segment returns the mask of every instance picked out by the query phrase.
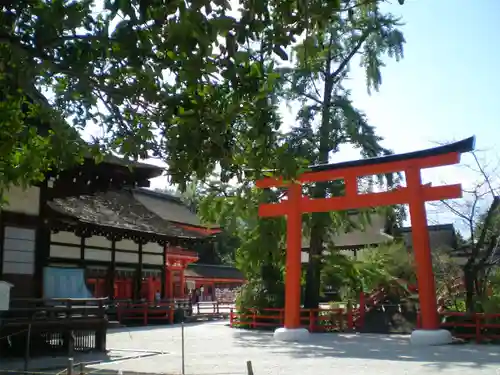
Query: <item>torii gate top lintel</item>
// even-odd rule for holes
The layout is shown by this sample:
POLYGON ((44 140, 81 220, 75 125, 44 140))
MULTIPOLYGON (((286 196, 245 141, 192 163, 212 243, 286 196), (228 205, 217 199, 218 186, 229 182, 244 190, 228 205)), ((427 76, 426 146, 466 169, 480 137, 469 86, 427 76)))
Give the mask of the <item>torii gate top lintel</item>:
POLYGON ((309 172, 316 172, 350 168, 371 166, 379 164, 385 164, 403 161, 408 162, 412 160, 423 159, 453 153, 460 154, 473 151, 475 147, 475 136, 473 136, 462 140, 448 144, 428 149, 399 154, 395 154, 384 156, 357 160, 337 163, 323 164, 315 165, 308 168, 309 172))
MULTIPOLYGON (((420 169, 455 164, 459 162, 461 154, 473 151, 475 148, 475 137, 473 136, 462 140, 448 144, 432 148, 407 153, 397 154, 337 163, 323 164, 315 165, 308 167, 307 171, 298 177, 298 181, 303 183, 314 182, 344 178, 347 172, 352 172, 359 176, 399 172, 404 170, 408 165, 413 164, 420 169)), ((287 185, 281 177, 274 178, 268 177, 256 181, 256 187, 263 188, 278 187, 287 185)))

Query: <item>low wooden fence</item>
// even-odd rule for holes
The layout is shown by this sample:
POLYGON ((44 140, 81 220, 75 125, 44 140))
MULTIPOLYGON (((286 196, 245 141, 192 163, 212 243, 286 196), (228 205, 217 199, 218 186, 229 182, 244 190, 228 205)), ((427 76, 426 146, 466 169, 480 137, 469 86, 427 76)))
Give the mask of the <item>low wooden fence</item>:
POLYGON ((153 304, 145 302, 146 303, 119 303, 116 307, 116 315, 119 322, 123 323, 131 321, 138 321, 144 325, 148 325, 151 321, 164 321, 173 324, 174 322, 175 305, 171 303, 159 303, 153 304))
POLYGON ((192 312, 193 316, 215 316, 213 317, 222 316, 229 316, 231 310, 234 306, 234 302, 216 301, 203 301, 192 304, 192 312))
MULTIPOLYGON (((448 311, 442 311, 438 314, 442 317, 441 328, 449 330, 455 338, 472 339, 479 343, 490 340, 500 340, 500 314, 475 313, 471 313, 448 311)), ((420 327, 420 313, 417 316, 417 328, 420 327)))
MULTIPOLYGON (((351 309, 336 308, 334 309, 301 309, 301 327, 308 329, 311 332, 330 332, 352 330, 355 328, 355 312, 351 309)), ((239 312, 231 309, 229 317, 231 327, 256 329, 261 328, 273 329, 284 326, 284 308, 267 308, 265 309, 249 309, 243 312, 239 312)))
POLYGON ((182 321, 185 317, 200 318, 212 317, 216 318, 229 316, 230 309, 233 305, 226 302, 210 301, 204 301, 193 304, 189 302, 181 303, 174 301, 153 303, 149 302, 117 301, 114 305, 113 309, 117 320, 123 324, 135 322, 145 325, 152 323, 167 323, 172 324, 182 321))
POLYGON ((108 322, 106 315, 106 299, 24 299, 22 300, 12 300, 10 309, 2 314, 0 324, 0 354, 7 356, 31 356, 53 354, 65 354, 72 355, 76 351, 106 351, 106 335, 108 322))

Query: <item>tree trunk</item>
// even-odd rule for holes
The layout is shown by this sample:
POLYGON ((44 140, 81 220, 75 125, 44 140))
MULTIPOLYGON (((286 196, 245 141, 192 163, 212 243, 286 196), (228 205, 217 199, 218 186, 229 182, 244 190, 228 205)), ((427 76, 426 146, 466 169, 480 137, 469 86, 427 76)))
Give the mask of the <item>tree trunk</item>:
POLYGON ((473 266, 471 265, 467 265, 463 267, 464 277, 464 281, 466 292, 466 296, 465 300, 466 308, 467 312, 475 312, 474 295, 474 282, 475 278, 473 266))
MULTIPOLYGON (((310 236, 309 257, 309 261, 307 269, 304 307, 314 309, 318 308, 319 304, 321 283, 320 278, 321 271, 323 246, 325 230, 329 222, 329 213, 312 213, 312 224, 310 236)), ((317 162, 323 164, 329 162, 329 154, 331 150, 331 127, 330 110, 332 98, 332 92, 334 84, 334 77, 330 72, 331 70, 332 58, 330 54, 325 63, 325 78, 321 119, 321 124, 319 130, 319 146, 317 162)), ((312 194, 313 198, 325 198, 327 194, 327 188, 328 184, 324 182, 317 182, 313 189, 312 194)))
POLYGON ((304 308, 316 309, 319 306, 321 282, 320 276, 321 272, 321 265, 323 246, 324 227, 321 218, 317 218, 315 219, 313 214, 313 226, 311 229, 309 252, 309 259, 306 276, 306 284, 304 300, 304 308))

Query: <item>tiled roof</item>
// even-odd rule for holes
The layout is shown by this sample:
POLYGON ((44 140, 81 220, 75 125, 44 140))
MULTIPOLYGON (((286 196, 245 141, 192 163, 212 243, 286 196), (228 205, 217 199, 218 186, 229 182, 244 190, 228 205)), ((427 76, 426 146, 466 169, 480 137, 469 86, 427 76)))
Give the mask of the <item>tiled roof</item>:
POLYGON ((133 193, 135 198, 151 211, 154 212, 163 219, 180 225, 184 227, 189 226, 199 227, 200 230, 213 229, 218 228, 215 226, 207 226, 203 224, 195 212, 191 211, 187 206, 180 198, 164 192, 155 191, 147 189, 135 189, 133 193))
MULTIPOLYGON (((453 224, 442 224, 438 225, 429 225, 428 228, 430 246, 433 251, 438 249, 445 250, 450 250, 455 248, 457 244, 456 236, 455 231, 453 224)), ((413 243, 412 234, 412 227, 404 227, 399 229, 400 234, 408 247, 412 247, 413 243)))
POLYGON ((58 198, 49 203, 50 208, 60 214, 72 217, 82 222, 96 224, 109 227, 157 234, 165 236, 184 238, 204 238, 207 236, 198 232, 188 230, 169 222, 150 210, 135 198, 134 194, 129 190, 124 189, 119 191, 110 191, 93 195, 87 195, 76 197, 58 198))
POLYGON ((189 264, 185 272, 185 277, 195 278, 218 279, 225 279, 244 280, 244 276, 242 272, 236 268, 231 266, 221 265, 215 265, 192 263, 194 264, 189 264))

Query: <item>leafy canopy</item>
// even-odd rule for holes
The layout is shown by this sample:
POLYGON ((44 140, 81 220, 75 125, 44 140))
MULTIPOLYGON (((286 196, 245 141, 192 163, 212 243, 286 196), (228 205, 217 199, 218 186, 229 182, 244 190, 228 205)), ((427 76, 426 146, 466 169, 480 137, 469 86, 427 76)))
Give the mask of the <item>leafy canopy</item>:
POLYGON ((255 168, 272 159, 268 146, 275 136, 267 94, 278 77, 274 72, 274 63, 288 59, 286 51, 295 41, 297 37, 321 28, 333 15, 359 8, 368 13, 376 1, 356 0, 309 1, 295 0, 247 0, 239 2, 239 9, 232 9, 228 0, 8 0, 2 2, 0 17, 0 82, 3 105, 0 162, 3 170, 18 168, 19 174, 3 173, 2 184, 29 182, 40 178, 43 171, 63 159, 72 162, 79 159, 83 145, 75 134, 65 130, 65 120, 80 131, 93 122, 102 127, 101 135, 95 139, 95 151, 114 151, 132 158, 160 157, 167 161, 174 182, 182 182, 194 172, 200 177, 208 175, 218 163, 231 174, 241 173, 241 166, 255 168), (47 105, 43 97, 39 102, 40 93, 44 94, 53 110, 44 109, 44 120, 51 122, 53 132, 40 135, 30 129, 38 116, 26 116, 25 102, 47 105), (50 147, 54 144, 68 144, 66 152, 50 147), (269 62, 264 65, 254 51, 269 62), (31 171, 18 167, 31 164, 31 171))

